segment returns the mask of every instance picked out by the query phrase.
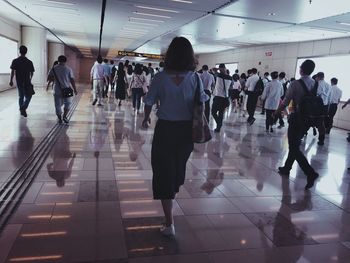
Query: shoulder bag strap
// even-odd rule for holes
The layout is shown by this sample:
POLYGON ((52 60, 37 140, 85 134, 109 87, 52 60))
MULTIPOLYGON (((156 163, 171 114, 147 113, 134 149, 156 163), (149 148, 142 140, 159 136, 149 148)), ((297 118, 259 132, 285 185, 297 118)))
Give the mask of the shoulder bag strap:
POLYGON ((52 70, 55 78, 56 79, 58 84, 60 88, 61 90, 62 88, 61 84, 58 78, 54 69, 53 67, 52 70))
POLYGON ((304 92, 308 95, 312 95, 312 93, 308 90, 306 85, 304 81, 301 79, 298 80, 298 81, 303 88, 304 92))

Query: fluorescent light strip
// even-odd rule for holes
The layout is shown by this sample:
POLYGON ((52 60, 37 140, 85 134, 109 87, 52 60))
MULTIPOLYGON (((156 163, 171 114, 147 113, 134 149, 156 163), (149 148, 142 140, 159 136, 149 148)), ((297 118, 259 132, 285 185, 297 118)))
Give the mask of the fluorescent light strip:
POLYGON ((179 13, 179 11, 172 10, 168 9, 157 8, 144 6, 136 5, 136 7, 143 9, 145 9, 159 11, 174 13, 179 13))
POLYGON ((153 14, 140 12, 136 11, 135 11, 132 13, 139 15, 149 16, 156 17, 165 18, 169 19, 172 17, 166 16, 153 14))
POLYGON ((164 21, 160 20, 156 20, 144 18, 133 17, 129 17, 129 19, 135 20, 148 21, 155 22, 164 23, 164 21))
POLYGON ((71 3, 58 1, 48 0, 41 0, 41 2, 44 2, 56 4, 71 5, 69 6, 75 5, 75 3, 71 3))
POLYGON ((129 20, 129 24, 141 25, 148 26, 152 26, 156 27, 160 25, 155 24, 145 23, 138 22, 130 21, 129 20))
POLYGON ((172 0, 170 1, 184 3, 189 4, 193 4, 193 2, 192 1, 180 0, 172 0))
POLYGON ((128 28, 126 27, 121 30, 123 31, 127 31, 138 32, 142 32, 146 33, 150 31, 149 30, 145 30, 134 28, 128 28))
POLYGON ((350 23, 344 22, 337 22, 342 25, 350 26, 350 23))

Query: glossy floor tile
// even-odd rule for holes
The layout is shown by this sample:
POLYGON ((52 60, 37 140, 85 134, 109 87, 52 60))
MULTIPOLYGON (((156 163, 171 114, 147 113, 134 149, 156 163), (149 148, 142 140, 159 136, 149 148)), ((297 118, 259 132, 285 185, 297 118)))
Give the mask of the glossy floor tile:
MULTIPOLYGON (((196 145, 187 165, 186 179, 175 200, 174 206, 176 237, 170 238, 162 237, 159 231, 164 221, 160 200, 153 200, 152 185, 151 144, 156 117, 152 111, 152 126, 147 130, 140 128, 144 113, 133 115, 130 100, 118 107, 112 96, 104 101, 104 107, 92 107, 89 87, 80 86, 81 95, 69 125, 62 129, 56 142, 43 162, 39 172, 0 236, 0 262, 37 262, 164 263, 223 263, 227 262, 248 263, 311 263, 350 262, 350 175, 346 169, 350 164, 350 154, 346 131, 334 129, 323 147, 317 146, 317 138, 310 134, 303 139, 302 148, 310 162, 321 176, 311 191, 304 191, 306 177, 295 162, 289 177, 281 177, 277 172, 277 168, 282 165, 288 151, 286 128, 276 129, 273 134, 265 132, 264 117, 257 113, 255 125, 247 126, 246 119, 230 110, 226 115, 222 132, 213 134, 211 142, 196 145)), ((17 107, 17 93, 13 90, 5 92, 6 96, 0 97, 0 104, 6 103, 10 106, 0 109, 0 188, 19 169, 45 136, 56 124, 52 94, 38 91, 29 107, 27 120, 20 116, 17 107)), ((212 119, 209 124, 214 128, 212 119)))

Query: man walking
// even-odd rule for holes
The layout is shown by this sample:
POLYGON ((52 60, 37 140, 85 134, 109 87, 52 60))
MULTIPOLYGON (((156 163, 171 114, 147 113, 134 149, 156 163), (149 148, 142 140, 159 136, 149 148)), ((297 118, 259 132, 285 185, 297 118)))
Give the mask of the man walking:
POLYGON ((19 109, 22 116, 27 117, 27 113, 26 111, 28 107, 33 94, 32 93, 33 90, 31 82, 34 72, 34 67, 32 61, 26 57, 27 51, 27 47, 22 45, 19 49, 20 56, 12 61, 11 67, 11 73, 9 85, 12 87, 13 85, 13 78, 16 74, 16 80, 19 97, 19 109))
POLYGON ((255 90, 255 87, 260 78, 259 77, 257 74, 257 70, 258 69, 254 68, 250 70, 252 74, 248 79, 246 83, 246 87, 248 96, 247 105, 247 111, 249 115, 247 122, 251 125, 253 124, 255 120, 254 116, 257 103, 258 99, 258 95, 259 96, 255 90))
POLYGON ((307 177, 307 183, 305 187, 305 191, 313 187, 315 181, 319 176, 311 166, 306 158, 300 149, 301 140, 303 136, 305 129, 308 128, 303 121, 303 117, 301 113, 300 106, 302 103, 304 98, 309 95, 305 91, 306 88, 309 92, 314 88, 315 82, 310 76, 315 68, 315 63, 311 60, 305 60, 300 67, 300 72, 301 78, 297 81, 293 81, 288 89, 284 99, 279 108, 275 111, 274 116, 278 115, 281 111, 287 107, 292 100, 293 102, 293 112, 291 113, 289 118, 288 137, 289 150, 287 159, 283 167, 279 167, 278 170, 280 174, 289 176, 289 174, 295 160, 296 160, 307 177))
POLYGON ((101 102, 102 100, 102 96, 104 85, 104 69, 102 63, 102 57, 98 55, 97 60, 93 66, 90 73, 91 80, 93 84, 93 101, 92 105, 95 105, 98 101, 98 106, 102 106, 101 102))
POLYGON ((342 96, 342 90, 337 86, 338 82, 338 79, 336 78, 332 78, 331 81, 331 88, 329 104, 328 115, 329 118, 327 122, 326 123, 326 133, 329 134, 333 125, 333 121, 335 114, 336 114, 338 105, 342 96))
POLYGON ((214 76, 208 72, 209 69, 207 65, 203 65, 202 68, 202 74, 200 74, 200 77, 202 81, 204 89, 204 92, 208 95, 209 99, 205 102, 205 115, 208 122, 209 124, 210 112, 210 100, 213 88, 214 88, 215 82, 214 76))

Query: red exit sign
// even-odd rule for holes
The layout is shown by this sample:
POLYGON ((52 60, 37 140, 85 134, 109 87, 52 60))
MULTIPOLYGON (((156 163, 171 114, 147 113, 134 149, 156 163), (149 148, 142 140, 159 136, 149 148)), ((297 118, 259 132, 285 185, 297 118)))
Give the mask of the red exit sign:
POLYGON ((272 55, 272 51, 267 51, 269 52, 265 52, 265 56, 271 57, 272 55))

